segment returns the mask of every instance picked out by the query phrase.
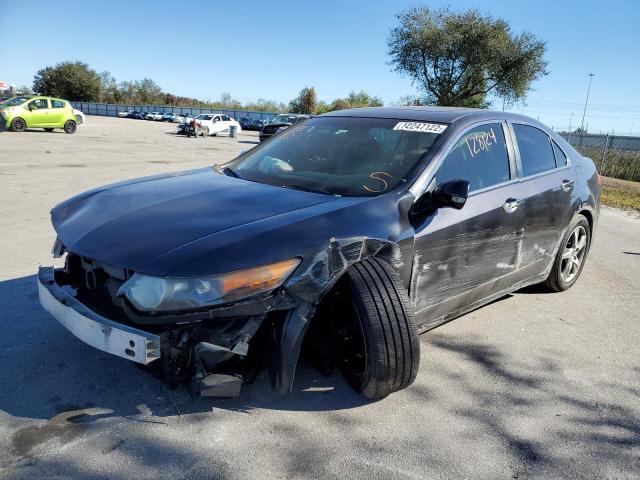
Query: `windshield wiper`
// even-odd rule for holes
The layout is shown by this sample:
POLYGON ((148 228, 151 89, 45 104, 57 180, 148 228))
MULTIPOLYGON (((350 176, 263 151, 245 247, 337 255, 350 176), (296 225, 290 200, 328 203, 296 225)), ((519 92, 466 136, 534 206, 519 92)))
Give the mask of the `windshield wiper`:
POLYGON ((316 188, 310 187, 294 184, 285 184, 287 185, 282 185, 282 188, 286 188, 304 191, 306 191, 314 193, 318 193, 327 195, 340 196, 340 195, 332 193, 328 191, 316 188))
POLYGON ((242 178, 239 174, 229 167, 225 167, 220 171, 225 175, 237 178, 242 178))

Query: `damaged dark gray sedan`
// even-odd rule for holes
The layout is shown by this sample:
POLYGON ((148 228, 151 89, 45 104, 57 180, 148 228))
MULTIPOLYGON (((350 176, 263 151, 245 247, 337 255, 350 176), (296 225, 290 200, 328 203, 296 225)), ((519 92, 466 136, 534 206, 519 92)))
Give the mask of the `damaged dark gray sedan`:
POLYGON ((542 283, 551 290, 564 291, 575 283, 585 263, 599 211, 600 178, 592 161, 580 155, 556 133, 528 117, 482 110, 416 107, 346 110, 316 117, 287 129, 224 166, 130 180, 88 191, 59 204, 50 212, 57 237, 53 256, 66 256, 64 269, 40 268, 39 289, 41 304, 78 338, 99 349, 145 365, 170 383, 189 382, 194 390, 205 396, 235 396, 261 365, 267 364, 274 389, 285 394, 291 390, 301 350, 309 351, 323 369, 340 368, 351 386, 367 398, 380 398, 410 385, 416 377, 420 358, 419 334, 526 285, 542 283))

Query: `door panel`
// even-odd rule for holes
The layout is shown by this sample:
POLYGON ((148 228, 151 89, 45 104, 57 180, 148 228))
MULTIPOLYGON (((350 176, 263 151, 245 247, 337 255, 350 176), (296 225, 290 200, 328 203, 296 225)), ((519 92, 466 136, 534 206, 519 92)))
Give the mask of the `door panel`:
POLYGON ((471 196, 462 210, 438 209, 416 229, 414 273, 412 280, 412 302, 421 328, 428 328, 437 324, 440 317, 471 304, 507 288, 517 281, 523 226, 523 210, 520 205, 512 213, 505 212, 504 204, 508 199, 519 198, 519 189, 517 181, 510 184, 471 196))
POLYGON ((571 190, 565 191, 562 187, 564 180, 575 181, 574 173, 571 167, 554 170, 550 173, 521 181, 521 193, 524 199, 525 224, 522 253, 522 267, 528 267, 539 261, 539 268, 531 268, 537 273, 544 271, 553 260, 557 246, 571 217, 571 190))
POLYGON ((463 179, 469 182, 471 192, 462 210, 439 207, 415 226, 415 254, 411 288, 411 297, 418 322, 422 328, 437 326, 442 317, 480 301, 516 283, 520 265, 520 253, 524 218, 512 149, 508 148, 505 123, 493 121, 472 125, 452 141, 441 163, 437 166, 432 184, 441 184, 452 179, 463 179))
POLYGON ((53 125, 58 126, 60 125, 64 117, 68 112, 69 107, 63 102, 58 100, 50 100, 51 104, 50 114, 48 120, 49 124, 53 125))
POLYGON ((26 104, 28 109, 30 105, 33 108, 27 116, 26 121, 28 127, 41 127, 46 126, 50 124, 49 116, 50 112, 49 104, 47 99, 36 99, 26 104))
POLYGON ((572 167, 566 165, 566 158, 555 153, 549 136, 542 130, 534 126, 514 123, 513 128, 520 170, 525 178, 521 180, 521 194, 524 200, 525 220, 522 253, 522 266, 532 274, 539 274, 545 271, 553 262, 556 250, 572 215, 572 194, 575 177, 572 167))

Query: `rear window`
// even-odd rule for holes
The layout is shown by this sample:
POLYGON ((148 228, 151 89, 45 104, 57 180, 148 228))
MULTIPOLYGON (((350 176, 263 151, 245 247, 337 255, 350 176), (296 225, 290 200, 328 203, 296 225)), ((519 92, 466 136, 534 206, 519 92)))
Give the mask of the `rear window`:
POLYGON ((556 167, 556 163, 550 139, 542 130, 531 126, 519 124, 512 124, 515 134, 520 154, 523 172, 524 177, 552 170, 556 167))
POLYGON ((65 108, 66 106, 65 102, 58 100, 52 99, 51 102, 52 108, 65 108))

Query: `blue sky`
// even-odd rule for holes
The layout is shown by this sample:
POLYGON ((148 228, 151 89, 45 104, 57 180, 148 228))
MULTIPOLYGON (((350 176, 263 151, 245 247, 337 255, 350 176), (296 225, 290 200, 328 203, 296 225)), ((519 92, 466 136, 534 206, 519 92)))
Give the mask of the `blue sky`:
MULTIPOLYGON (((171 93, 205 99, 217 99, 223 91, 242 101, 262 98, 288 102, 303 86, 314 86, 320 98, 328 100, 347 95, 350 90, 363 90, 379 96, 388 104, 417 91, 408 80, 389 70, 386 42, 389 29, 396 24, 394 13, 418 3, 414 1, 334 0, 310 1, 205 1, 191 2, 161 1, 112 1, 107 2, 4 0, 1 9, 0 79, 18 85, 31 83, 36 70, 63 60, 82 60, 98 71, 108 70, 120 81, 150 77, 171 93)), ((556 129, 580 124, 590 71, 594 76, 586 121, 590 131, 640 132, 640 1, 510 1, 427 1, 432 6, 452 5, 456 8, 473 7, 508 20, 516 33, 527 29, 548 42, 549 75, 535 83, 525 106, 511 109, 536 117, 556 129)))

